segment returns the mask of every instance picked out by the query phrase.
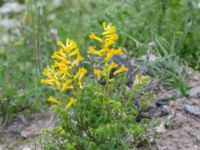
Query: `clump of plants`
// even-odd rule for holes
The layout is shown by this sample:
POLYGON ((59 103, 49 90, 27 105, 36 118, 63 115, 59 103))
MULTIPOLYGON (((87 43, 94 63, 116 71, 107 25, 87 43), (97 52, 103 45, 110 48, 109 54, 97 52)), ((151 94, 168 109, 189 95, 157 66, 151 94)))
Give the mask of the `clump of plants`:
POLYGON ((111 24, 103 23, 103 31, 99 37, 94 33, 89 34, 89 38, 97 42, 96 46, 90 46, 87 52, 88 55, 92 55, 96 62, 101 65, 92 68, 93 72, 91 73, 89 68, 85 68, 82 63, 84 59, 81 55, 76 42, 71 39, 67 39, 65 43, 58 41, 59 50, 52 55, 53 61, 52 65, 45 68, 42 74, 46 77, 40 81, 50 86, 54 92, 53 96, 49 97, 48 101, 52 104, 52 109, 55 110, 56 118, 59 118, 59 124, 51 131, 49 131, 51 134, 50 142, 44 147, 47 149, 75 149, 79 150, 108 149, 110 150, 115 149, 132 149, 146 140, 145 135, 147 127, 149 123, 148 119, 141 118, 139 122, 138 119, 140 112, 148 108, 148 102, 150 94, 148 92, 141 94, 141 92, 149 83, 148 77, 143 75, 137 74, 133 85, 127 89, 125 84, 126 80, 126 74, 129 68, 124 64, 118 64, 111 59, 115 55, 124 55, 122 48, 116 48, 115 44, 119 37, 116 33, 116 28, 111 24))

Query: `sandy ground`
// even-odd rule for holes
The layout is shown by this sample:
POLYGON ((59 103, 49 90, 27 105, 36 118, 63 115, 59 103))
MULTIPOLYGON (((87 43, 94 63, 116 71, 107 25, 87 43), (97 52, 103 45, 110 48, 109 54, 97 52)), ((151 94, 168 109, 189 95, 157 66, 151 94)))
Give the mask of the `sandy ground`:
POLYGON ((200 107, 200 99, 190 98, 188 98, 184 97, 186 98, 181 98, 174 101, 169 104, 169 106, 165 106, 165 111, 169 113, 169 115, 160 119, 161 123, 157 130, 160 134, 156 141, 155 145, 153 145, 153 150, 200 150, 200 118, 186 112, 184 108, 185 104, 191 104, 200 107))

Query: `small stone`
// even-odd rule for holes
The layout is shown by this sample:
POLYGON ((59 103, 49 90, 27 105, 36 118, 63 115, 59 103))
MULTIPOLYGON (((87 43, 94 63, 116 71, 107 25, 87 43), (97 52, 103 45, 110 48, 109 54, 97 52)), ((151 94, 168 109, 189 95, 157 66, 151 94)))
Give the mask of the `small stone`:
POLYGON ((196 138, 197 142, 200 142, 200 136, 197 136, 196 138))
POLYGON ((165 99, 160 99, 155 102, 155 103, 157 107, 162 107, 169 104, 169 101, 165 99))
POLYGON ((26 146, 21 150, 31 150, 31 148, 26 146))
POLYGON ((40 133, 41 128, 35 125, 32 125, 28 127, 23 129, 20 133, 21 136, 25 138, 33 138, 41 134, 40 133))
POLYGON ((160 133, 165 133, 166 131, 166 130, 165 126, 162 122, 157 129, 157 132, 160 133))
POLYGON ((165 110, 161 110, 160 115, 159 113, 159 117, 162 117, 170 115, 169 114, 169 112, 165 110))
POLYGON ((184 106, 184 110, 189 113, 198 117, 200 117, 200 107, 192 105, 186 104, 184 106))
POLYGON ((192 88, 189 92, 189 96, 191 97, 200 98, 200 86, 199 86, 192 88))

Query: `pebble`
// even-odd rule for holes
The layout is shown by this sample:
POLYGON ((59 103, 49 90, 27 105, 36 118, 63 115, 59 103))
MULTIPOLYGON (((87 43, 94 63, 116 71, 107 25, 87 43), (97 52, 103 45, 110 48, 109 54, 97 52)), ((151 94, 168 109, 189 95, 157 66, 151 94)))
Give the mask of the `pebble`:
POLYGON ((200 86, 197 86, 195 87, 191 89, 190 88, 189 95, 190 97, 199 98, 200 98, 200 86))
POLYGON ((188 104, 185 104, 184 106, 184 110, 187 112, 200 118, 200 107, 188 104))

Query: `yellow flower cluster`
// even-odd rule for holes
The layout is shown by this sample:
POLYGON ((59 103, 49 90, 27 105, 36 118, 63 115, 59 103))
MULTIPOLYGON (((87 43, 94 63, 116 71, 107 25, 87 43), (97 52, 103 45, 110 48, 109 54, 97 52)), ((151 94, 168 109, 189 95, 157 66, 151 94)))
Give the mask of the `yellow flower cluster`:
MULTIPOLYGON (((60 41, 58 41, 57 45, 61 48, 53 54, 52 57, 54 60, 53 65, 49 66, 44 69, 43 74, 46 78, 41 80, 42 83, 52 85, 52 86, 57 88, 62 91, 69 89, 73 89, 75 87, 82 89, 82 80, 87 71, 85 68, 81 67, 76 67, 80 61, 81 62, 84 58, 81 56, 78 48, 76 42, 70 39, 67 39, 65 44, 64 44, 60 41)), ((48 101, 54 104, 61 105, 61 103, 57 100, 52 97, 50 97, 48 101)), ((65 108, 69 108, 76 100, 72 98, 71 98, 65 108)))
MULTIPOLYGON (((102 45, 100 50, 94 50, 96 49, 92 46, 90 46, 87 52, 90 54, 96 55, 100 57, 104 60, 104 66, 103 70, 94 69, 94 73, 97 77, 99 81, 101 77, 102 76, 108 76, 111 70, 112 69, 118 66, 119 65, 113 62, 110 62, 112 56, 117 54, 119 55, 124 54, 121 48, 115 49, 110 47, 117 41, 119 37, 116 33, 116 27, 111 24, 109 24, 103 23, 103 30, 101 38, 94 33, 92 33, 89 35, 90 39, 96 40, 98 42, 102 45)), ((114 72, 114 75, 118 74, 122 72, 127 71, 127 69, 123 64, 119 69, 114 72)))

